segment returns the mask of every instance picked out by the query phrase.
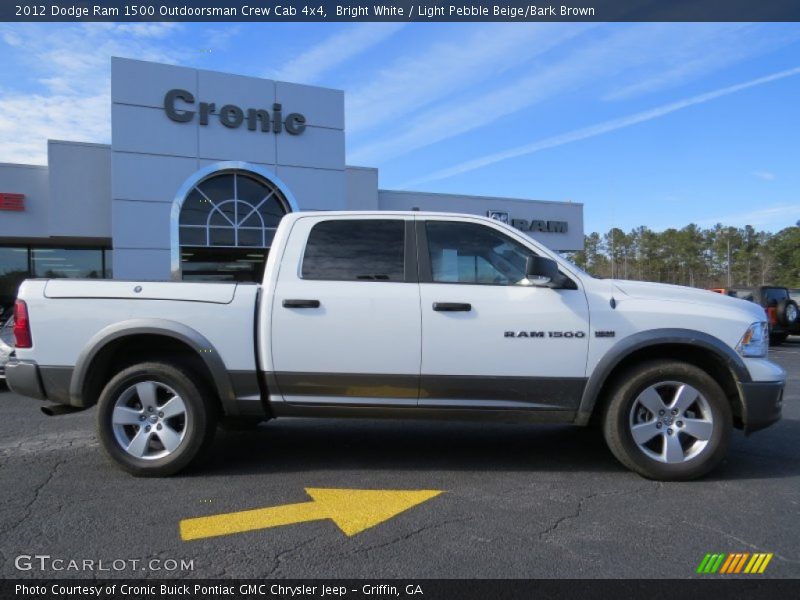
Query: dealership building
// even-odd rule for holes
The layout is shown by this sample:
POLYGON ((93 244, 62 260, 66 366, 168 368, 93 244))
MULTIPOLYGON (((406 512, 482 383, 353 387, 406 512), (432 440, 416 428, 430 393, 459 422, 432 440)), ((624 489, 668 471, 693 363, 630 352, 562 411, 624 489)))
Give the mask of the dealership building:
POLYGON ((301 210, 428 210, 486 215, 505 220, 557 251, 583 249, 583 205, 572 203, 379 189, 378 169, 346 165, 344 91, 114 57, 111 62, 111 145, 48 140, 48 165, 0 164, 0 306, 7 306, 24 277, 87 277, 144 280, 218 280, 245 281, 258 279, 277 224, 286 212, 301 210))

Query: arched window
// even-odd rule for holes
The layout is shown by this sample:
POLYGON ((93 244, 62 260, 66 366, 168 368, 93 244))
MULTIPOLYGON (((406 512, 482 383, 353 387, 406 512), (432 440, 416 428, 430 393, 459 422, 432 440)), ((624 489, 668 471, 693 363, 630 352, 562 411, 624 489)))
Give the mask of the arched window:
POLYGON ((180 245, 193 247, 264 248, 269 247, 279 221, 288 211, 287 202, 278 188, 268 181, 252 173, 244 171, 231 170, 216 173, 196 184, 189 192, 181 208, 179 224, 180 245))
POLYGON ((290 203, 277 185, 256 173, 239 169, 218 170, 194 184, 188 191, 180 208, 178 228, 181 279, 191 280, 260 281, 267 253, 280 220, 291 208, 290 203))

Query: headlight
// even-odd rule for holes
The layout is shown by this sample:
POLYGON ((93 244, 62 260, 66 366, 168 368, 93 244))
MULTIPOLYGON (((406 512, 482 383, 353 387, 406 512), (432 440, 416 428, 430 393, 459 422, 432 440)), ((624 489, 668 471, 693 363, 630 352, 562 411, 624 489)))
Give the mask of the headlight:
POLYGON ((743 357, 765 357, 768 351, 769 337, 768 322, 758 322, 752 324, 747 330, 737 345, 736 349, 743 357))

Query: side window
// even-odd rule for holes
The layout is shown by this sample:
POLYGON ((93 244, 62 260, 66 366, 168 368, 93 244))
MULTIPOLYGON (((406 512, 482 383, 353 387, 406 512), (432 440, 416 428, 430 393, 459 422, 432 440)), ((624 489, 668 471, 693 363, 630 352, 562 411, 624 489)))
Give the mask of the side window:
POLYGON ((312 227, 306 246, 300 275, 305 279, 316 280, 357 281, 404 281, 404 253, 405 221, 397 219, 376 220, 372 219, 350 220, 337 219, 320 222, 312 227))
POLYGON ((459 222, 426 221, 426 229, 433 282, 502 285, 515 285, 525 278, 526 259, 532 254, 525 246, 489 227, 478 224, 459 222))

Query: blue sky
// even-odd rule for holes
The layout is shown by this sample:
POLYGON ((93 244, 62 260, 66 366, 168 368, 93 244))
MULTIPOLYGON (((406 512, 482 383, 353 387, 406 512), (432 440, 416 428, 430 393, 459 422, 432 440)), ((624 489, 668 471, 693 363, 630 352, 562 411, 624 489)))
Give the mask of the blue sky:
POLYGON ((706 227, 718 222, 777 230, 800 220, 800 25, 794 24, 406 24, 402 23, 284 24, 8 24, 0 25, 0 162, 46 163, 46 138, 110 142, 109 56, 116 55, 345 89, 348 164, 380 167, 380 187, 583 202, 586 231, 643 225, 659 230, 694 222, 706 227))

